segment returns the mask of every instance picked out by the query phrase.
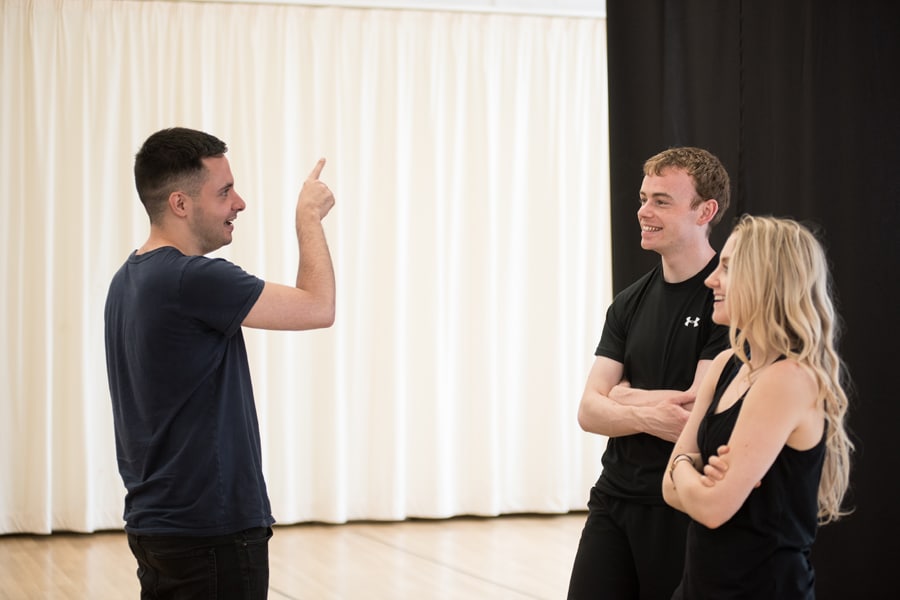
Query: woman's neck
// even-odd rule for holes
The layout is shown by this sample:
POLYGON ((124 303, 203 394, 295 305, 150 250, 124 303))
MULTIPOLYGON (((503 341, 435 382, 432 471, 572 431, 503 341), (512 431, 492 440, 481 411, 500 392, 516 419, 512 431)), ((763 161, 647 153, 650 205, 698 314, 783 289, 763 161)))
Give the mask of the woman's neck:
POLYGON ((771 364, 777 360, 778 356, 775 352, 768 350, 748 339, 749 357, 749 364, 751 371, 756 371, 771 364))

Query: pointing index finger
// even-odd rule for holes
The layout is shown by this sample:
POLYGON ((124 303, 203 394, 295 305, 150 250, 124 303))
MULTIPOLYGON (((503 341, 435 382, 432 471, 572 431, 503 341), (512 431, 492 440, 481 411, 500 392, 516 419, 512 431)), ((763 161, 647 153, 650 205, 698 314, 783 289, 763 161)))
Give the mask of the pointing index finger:
POLYGON ((320 158, 310 173, 307 179, 314 180, 318 180, 319 176, 321 172, 324 167, 326 161, 325 158, 320 158))

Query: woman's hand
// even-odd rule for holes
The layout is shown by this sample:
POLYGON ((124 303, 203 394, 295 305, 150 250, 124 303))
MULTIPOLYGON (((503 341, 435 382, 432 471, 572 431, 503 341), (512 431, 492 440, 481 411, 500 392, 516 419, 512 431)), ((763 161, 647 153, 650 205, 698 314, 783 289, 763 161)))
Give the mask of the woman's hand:
MULTIPOLYGON (((728 469, 728 463, 722 458, 730 451, 730 447, 726 445, 722 445, 717 450, 717 454, 711 457, 706 465, 704 465, 701 480, 704 486, 710 487, 714 486, 716 482, 721 481, 725 476, 728 469)), ((761 481, 755 484, 754 488, 760 487, 761 481)))

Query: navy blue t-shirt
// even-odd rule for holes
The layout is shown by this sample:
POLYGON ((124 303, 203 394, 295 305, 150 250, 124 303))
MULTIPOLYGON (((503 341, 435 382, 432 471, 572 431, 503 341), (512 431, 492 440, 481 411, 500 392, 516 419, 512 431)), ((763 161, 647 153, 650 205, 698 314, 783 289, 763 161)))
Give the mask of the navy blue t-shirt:
POLYGON ((173 247, 165 247, 138 256, 133 252, 111 281, 105 308, 105 339, 108 376, 112 403, 119 470, 127 491, 124 513, 127 532, 141 534, 219 536, 248 528, 270 526, 273 522, 263 474, 258 422, 241 324, 261 293, 265 282, 225 260, 184 255, 173 247))

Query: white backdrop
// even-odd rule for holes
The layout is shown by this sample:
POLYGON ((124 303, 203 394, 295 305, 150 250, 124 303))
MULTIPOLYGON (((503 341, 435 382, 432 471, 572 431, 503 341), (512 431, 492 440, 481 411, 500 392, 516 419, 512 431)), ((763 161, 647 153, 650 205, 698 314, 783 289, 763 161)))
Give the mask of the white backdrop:
POLYGON ((296 333, 247 331, 271 500, 279 523, 583 510, 605 440, 579 431, 575 413, 610 296, 605 21, 601 18, 255 4, 93 0, 4 0, 0 6, 0 313, 0 533, 120 529, 124 490, 117 472, 104 359, 102 310, 109 279, 127 255, 145 240, 149 225, 132 185, 133 156, 149 133, 174 124, 204 129, 227 141, 237 188, 249 205, 236 223, 235 242, 217 254, 266 279, 292 283, 297 264, 292 211, 301 182, 320 155, 329 159, 322 176, 338 199, 325 224, 335 263, 338 288, 337 323, 329 330, 296 333))

